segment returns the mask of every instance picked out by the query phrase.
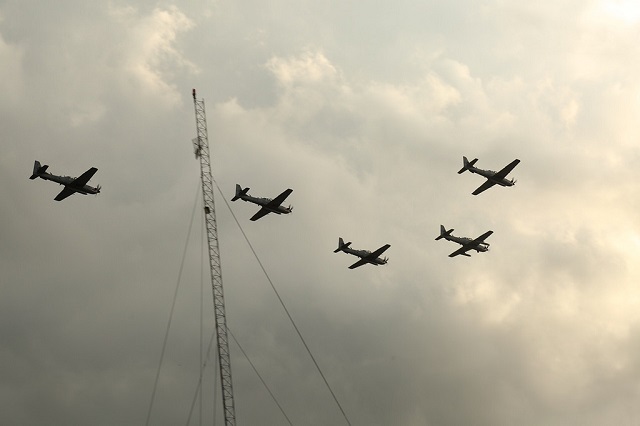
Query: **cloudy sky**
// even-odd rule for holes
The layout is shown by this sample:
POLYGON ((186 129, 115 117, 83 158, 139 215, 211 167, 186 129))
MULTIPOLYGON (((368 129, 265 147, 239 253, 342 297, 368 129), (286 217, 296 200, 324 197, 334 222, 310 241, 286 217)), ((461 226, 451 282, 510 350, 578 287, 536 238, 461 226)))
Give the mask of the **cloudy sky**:
MULTIPOLYGON (((197 204, 192 233, 186 239, 198 192, 199 169, 191 148, 195 127, 191 88, 205 99, 215 178, 229 200, 237 183, 250 187, 252 195, 273 197, 290 186, 293 214, 248 221, 257 208, 238 201, 231 206, 353 425, 637 425, 640 421, 640 129, 640 5, 630 0, 511 1, 308 1, 302 0, 172 1, 0 1, 0 342, 0 423, 15 425, 145 425, 185 246, 186 257, 150 421, 151 425, 185 425, 199 376, 203 217, 197 204), (91 182, 104 186, 99 196, 74 196, 60 203, 52 200, 62 187, 50 182, 28 180, 36 158, 56 173, 77 176, 93 165, 100 169, 91 182), (492 189, 475 198, 471 193, 483 180, 474 174, 456 175, 464 155, 479 159, 478 166, 496 171, 517 157, 516 187, 492 189), (449 259, 456 244, 434 240, 441 224, 471 238, 491 229, 491 252, 449 259), (332 252, 340 235, 362 250, 390 244, 388 265, 347 270, 354 257, 332 252)), ((228 324, 294 425, 347 425, 314 366, 221 197, 216 196, 228 324)), ((233 341, 232 366, 238 424, 288 424, 233 341)), ((202 422, 212 424, 214 378, 206 376, 202 422)), ((204 345, 213 331, 210 289, 204 276, 204 345)), ((190 424, 199 423, 198 407, 190 424)))

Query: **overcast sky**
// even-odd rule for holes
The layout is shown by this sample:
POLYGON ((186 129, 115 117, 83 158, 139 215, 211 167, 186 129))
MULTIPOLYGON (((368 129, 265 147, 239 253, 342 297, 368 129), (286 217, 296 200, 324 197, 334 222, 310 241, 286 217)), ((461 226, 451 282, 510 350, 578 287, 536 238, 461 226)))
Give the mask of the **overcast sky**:
MULTIPOLYGON (((10 425, 144 425, 194 204, 198 201, 199 168, 191 147, 195 126, 191 88, 205 99, 215 178, 229 201, 236 183, 250 187, 251 195, 273 197, 290 187, 293 214, 248 221, 258 207, 238 201, 231 205, 353 425, 636 425, 640 423, 640 113, 640 6, 633 0, 579 0, 524 2, 512 0, 394 1, 228 0, 210 1, 0 1, 0 402, 0 423, 10 425), (60 203, 52 200, 62 187, 51 182, 28 180, 35 159, 49 165, 49 172, 77 177, 91 166, 99 168, 91 183, 104 187, 98 196, 75 195, 60 203), (519 157, 514 188, 495 187, 476 197, 470 194, 484 179, 468 173, 457 175, 463 156, 479 159, 477 167, 497 170, 519 157), (457 244, 435 240, 441 223, 461 236, 475 237, 490 229, 490 252, 448 259, 457 244), (388 265, 347 270, 356 258, 333 252, 341 235, 355 248, 373 250, 389 242, 388 265)), ((295 425, 346 424, 218 192, 216 199, 228 324, 295 425)), ((203 219, 198 204, 150 422, 153 426, 185 424, 198 379, 203 219)), ((234 342, 230 343, 237 424, 287 424, 234 342)), ((204 278, 205 346, 213 328, 210 287, 204 278)), ((205 378, 203 422, 211 425, 214 382, 205 378)))

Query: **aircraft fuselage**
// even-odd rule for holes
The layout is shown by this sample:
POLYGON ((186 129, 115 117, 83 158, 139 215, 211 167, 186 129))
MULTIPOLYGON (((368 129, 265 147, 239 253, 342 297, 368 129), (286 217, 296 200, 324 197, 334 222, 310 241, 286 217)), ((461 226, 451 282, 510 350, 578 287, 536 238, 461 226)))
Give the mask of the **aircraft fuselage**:
POLYGON ((475 250, 478 252, 487 252, 489 249, 489 244, 484 242, 476 244, 473 243, 473 239, 466 237, 458 237, 450 234, 448 235, 442 235, 443 238, 449 241, 455 242, 463 246, 471 246, 471 249, 475 250))
POLYGON ((466 167, 471 172, 482 176, 501 186, 512 186, 516 183, 514 179, 500 178, 494 178, 497 172, 490 170, 486 170, 478 168, 472 165, 466 167))
MULTIPOLYGON (((365 250, 360 250, 352 249, 348 247, 342 247, 341 250, 347 253, 364 259, 371 254, 371 251, 365 250)), ((367 262, 376 265, 384 265, 388 261, 384 259, 379 257, 374 259, 366 259, 367 262)))
MULTIPOLYGON (((40 172, 37 176, 45 180, 53 181, 62 185, 67 186, 71 184, 75 179, 75 178, 67 176, 59 176, 45 172, 40 172)), ((84 195, 91 194, 97 194, 100 192, 98 188, 87 185, 82 186, 84 187, 78 188, 73 187, 75 191, 84 195)))
POLYGON ((278 214, 286 214, 291 213, 291 208, 280 205, 275 208, 273 208, 268 204, 273 200, 269 198, 254 197, 247 194, 243 194, 238 197, 244 201, 249 202, 260 206, 267 209, 271 212, 278 214))

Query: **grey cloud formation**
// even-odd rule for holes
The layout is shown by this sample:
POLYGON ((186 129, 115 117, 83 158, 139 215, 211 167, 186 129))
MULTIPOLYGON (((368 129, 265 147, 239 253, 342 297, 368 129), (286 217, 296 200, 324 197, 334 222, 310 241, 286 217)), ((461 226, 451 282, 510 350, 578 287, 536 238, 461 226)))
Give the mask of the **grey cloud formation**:
MULTIPOLYGON (((189 141, 195 134, 191 87, 205 100, 216 179, 228 200, 236 183, 251 187, 251 194, 273 196, 291 186, 293 214, 248 222, 256 207, 236 201, 232 206, 353 424, 448 425, 470 424, 573 425, 637 424, 639 418, 638 313, 638 147, 638 8, 631 2, 605 1, 522 4, 507 1, 423 3, 214 2, 112 2, 94 5, 70 0, 51 5, 10 1, 0 2, 1 178, 0 243, 0 396, 4 403, 0 424, 52 424, 141 425, 145 420, 199 177, 189 141), (92 165, 100 169, 92 181, 104 185, 99 197, 76 195, 61 203, 53 201, 58 185, 27 179, 36 158, 56 173, 78 175, 92 165), (523 161, 512 173, 518 185, 470 195, 482 180, 471 174, 457 175, 463 156, 478 157, 480 168, 498 169, 516 157, 523 161), (463 259, 446 257, 456 246, 435 239, 440 223, 470 237, 492 228, 491 252, 463 259), (348 270, 353 258, 333 252, 339 235, 368 250, 389 242, 389 265, 348 270)), ((229 325, 295 424, 323 425, 345 423, 219 196, 216 200, 229 325)), ((201 214, 197 212, 151 420, 155 426, 185 423, 197 381, 200 342, 201 214)), ((283 419, 236 346, 231 346, 238 424, 284 424, 283 419)), ((211 423, 214 379, 206 377, 204 419, 211 423)), ((205 343, 212 329, 211 303, 205 279, 205 343)))

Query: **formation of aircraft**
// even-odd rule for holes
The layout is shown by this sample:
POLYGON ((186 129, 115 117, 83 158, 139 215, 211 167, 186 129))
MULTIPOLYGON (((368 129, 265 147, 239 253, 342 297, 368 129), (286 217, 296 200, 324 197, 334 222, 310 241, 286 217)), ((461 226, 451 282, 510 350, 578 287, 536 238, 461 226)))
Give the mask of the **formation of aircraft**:
POLYGON ((471 194, 477 195, 497 184, 501 186, 512 186, 516 183, 515 179, 507 179, 506 175, 513 170, 520 161, 519 159, 516 159, 499 171, 497 172, 489 170, 485 170, 475 167, 475 163, 479 160, 476 158, 471 161, 468 161, 467 157, 463 157, 463 167, 458 172, 459 175, 466 171, 484 176, 487 180, 471 194))
POLYGON ((78 177, 74 178, 66 176, 58 176, 53 174, 47 173, 48 165, 41 166, 40 162, 36 160, 34 164, 33 173, 29 178, 33 180, 39 177, 45 180, 49 180, 64 185, 64 189, 54 198, 56 201, 60 201, 75 193, 79 193, 84 195, 91 194, 98 194, 101 189, 100 184, 95 187, 87 185, 88 182, 93 176, 97 172, 97 168, 93 167, 88 170, 78 177))
POLYGON ((250 218, 251 221, 255 221, 270 213, 283 214, 287 214, 292 212, 292 206, 285 207, 280 204, 292 193, 292 189, 288 189, 273 199, 255 197, 248 195, 249 187, 243 189, 239 184, 236 184, 236 190, 235 195, 230 201, 235 201, 239 199, 261 206, 261 208, 255 215, 250 218))
POLYGON ((344 239, 340 237, 339 239, 338 248, 333 253, 337 253, 341 251, 358 257, 361 259, 349 266, 349 269, 354 269, 368 263, 377 266, 386 264, 388 261, 388 257, 380 258, 379 256, 387 250, 390 246, 388 243, 373 252, 365 250, 356 250, 350 248, 351 242, 344 243, 344 239))
MULTIPOLYGON (((75 193, 85 194, 99 194, 101 189, 100 184, 95 187, 89 186, 88 182, 98 170, 94 166, 78 177, 58 176, 47 172, 48 165, 43 166, 36 160, 34 164, 33 173, 30 177, 31 180, 38 178, 55 182, 64 185, 64 189, 55 197, 55 201, 60 201, 75 193)), ((281 204, 292 193, 292 189, 287 189, 273 199, 267 198, 254 197, 248 194, 249 188, 243 188, 238 184, 236 184, 235 196, 230 201, 241 200, 255 204, 262 208, 249 219, 255 221, 270 213, 281 214, 288 214, 292 212, 292 206, 285 207, 281 204)), ((463 167, 458 171, 458 175, 468 170, 472 173, 478 174, 488 179, 471 194, 477 195, 495 185, 506 186, 513 186, 516 181, 505 177, 519 164, 520 160, 516 159, 497 172, 475 168, 476 158, 470 161, 463 155, 463 167)), ((462 246, 448 256, 453 257, 460 255, 470 256, 467 252, 474 249, 477 253, 489 251, 489 243, 484 242, 494 231, 488 231, 474 239, 466 237, 457 237, 452 234, 453 229, 446 230, 444 226, 440 224, 440 234, 435 240, 444 239, 458 243, 462 246)), ((388 263, 388 257, 378 257, 390 247, 388 243, 373 252, 366 250, 357 250, 350 248, 351 242, 346 243, 340 236, 338 247, 333 253, 344 252, 361 258, 348 268, 354 269, 365 264, 384 265, 388 263)))
POLYGON ((445 230, 444 226, 440 224, 440 235, 434 240, 439 240, 443 238, 449 241, 456 242, 462 246, 448 256, 453 257, 460 255, 471 257, 466 251, 475 250, 479 253, 489 251, 489 243, 483 241, 493 233, 491 230, 474 239, 466 237, 457 237, 452 234, 453 229, 445 230))

